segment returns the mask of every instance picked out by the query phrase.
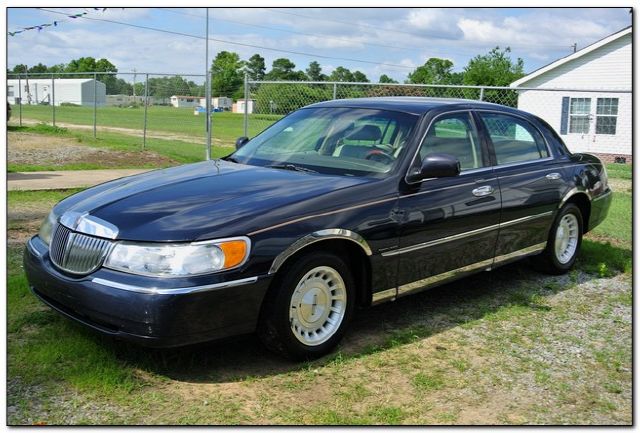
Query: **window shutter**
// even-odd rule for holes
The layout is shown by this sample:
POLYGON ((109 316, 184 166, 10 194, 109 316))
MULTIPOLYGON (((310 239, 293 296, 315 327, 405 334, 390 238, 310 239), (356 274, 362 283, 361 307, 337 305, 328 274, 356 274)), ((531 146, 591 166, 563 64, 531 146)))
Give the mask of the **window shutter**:
POLYGON ((566 135, 568 130, 569 110, 569 104, 570 98, 568 97, 563 97, 562 100, 561 117, 560 134, 562 135, 566 135))

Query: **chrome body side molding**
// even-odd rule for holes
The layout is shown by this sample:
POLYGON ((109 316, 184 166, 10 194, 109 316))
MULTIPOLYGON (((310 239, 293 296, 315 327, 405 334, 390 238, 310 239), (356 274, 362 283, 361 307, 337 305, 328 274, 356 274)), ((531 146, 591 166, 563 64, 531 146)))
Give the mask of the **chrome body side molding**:
POLYGON ((404 296, 408 294, 418 292, 452 280, 464 277, 468 274, 484 268, 489 271, 494 259, 488 259, 483 261, 465 266, 460 268, 449 271, 423 279, 410 283, 405 284, 398 287, 398 297, 404 296))
POLYGON ((375 305, 389 301, 395 300, 397 292, 396 288, 390 289, 374 293, 372 296, 372 300, 371 305, 375 305))
POLYGON ((396 298, 419 292, 466 276, 483 269, 488 271, 497 266, 528 256, 536 254, 542 251, 546 248, 547 242, 532 245, 532 246, 490 259, 488 259, 449 271, 410 283, 399 286, 398 289, 390 289, 372 294, 372 305, 395 300, 396 298))
POLYGON ((126 284, 100 278, 94 278, 90 281, 94 283, 122 290, 152 295, 164 295, 185 294, 215 290, 255 283, 258 279, 258 277, 251 277, 242 279, 231 281, 207 285, 175 288, 163 288, 145 287, 126 284))
POLYGON ((382 256, 392 256, 415 251, 421 249, 431 247, 445 243, 462 239, 479 234, 514 225, 545 217, 552 215, 553 211, 549 211, 543 213, 524 217, 485 227, 434 240, 389 251, 382 252, 382 256))
POLYGON ((268 273, 275 274, 286 260, 298 251, 307 246, 320 241, 332 239, 344 239, 356 243, 364 252, 368 256, 372 256, 372 250, 364 238, 357 233, 350 230, 335 228, 333 229, 327 229, 314 232, 297 240, 275 258, 268 273))

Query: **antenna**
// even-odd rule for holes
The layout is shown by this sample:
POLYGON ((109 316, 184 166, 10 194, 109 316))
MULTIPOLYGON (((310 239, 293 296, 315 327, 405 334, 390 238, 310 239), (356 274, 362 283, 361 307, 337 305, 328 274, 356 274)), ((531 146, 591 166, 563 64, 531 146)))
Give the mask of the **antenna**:
POLYGON ((573 53, 576 53, 577 49, 577 43, 572 44, 571 46, 573 49, 573 53))

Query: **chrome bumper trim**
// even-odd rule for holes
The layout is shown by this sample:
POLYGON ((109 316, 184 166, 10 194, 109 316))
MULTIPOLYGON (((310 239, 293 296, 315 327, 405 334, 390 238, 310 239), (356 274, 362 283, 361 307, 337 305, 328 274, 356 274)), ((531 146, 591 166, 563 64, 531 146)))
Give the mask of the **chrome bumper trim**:
POLYGON ((593 203, 594 202, 598 201, 612 194, 613 192, 610 188, 609 190, 598 196, 592 199, 593 203))
MULTIPOLYGON (((36 248, 33 244, 33 242, 36 237, 34 235, 27 243, 27 247, 29 251, 33 254, 38 257, 42 257, 42 255, 36 248)), ((47 245, 45 244, 40 239, 40 241, 43 245, 47 245)))
POLYGON ((208 285, 174 288, 166 288, 144 287, 126 284, 100 278, 94 278, 90 281, 94 283, 113 288, 140 293, 152 295, 163 295, 186 294, 209 291, 255 283, 258 279, 258 277, 250 277, 242 279, 208 285))

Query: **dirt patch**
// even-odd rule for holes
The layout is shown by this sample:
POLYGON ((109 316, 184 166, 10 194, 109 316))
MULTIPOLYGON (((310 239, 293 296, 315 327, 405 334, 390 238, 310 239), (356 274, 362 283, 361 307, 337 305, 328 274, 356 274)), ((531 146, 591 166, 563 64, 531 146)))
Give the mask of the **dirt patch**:
POLYGON ((127 152, 96 148, 79 144, 72 138, 8 131, 8 164, 38 165, 60 167, 73 164, 95 164, 99 162, 100 166, 106 168, 114 168, 144 166, 165 166, 177 164, 174 160, 150 151, 140 152, 127 152))
MULTIPOLYGON (((184 141, 190 143, 205 144, 205 139, 201 136, 187 135, 168 132, 147 130, 146 137, 152 139, 184 141)), ((117 127, 107 126, 97 126, 95 131, 109 132, 113 132, 142 138, 144 134, 142 129, 137 129, 117 127)), ((85 130, 93 130, 93 125, 86 125, 56 122, 56 126, 60 127, 85 130)), ((234 143, 224 142, 223 140, 212 137, 212 141, 218 146, 225 147, 234 147, 234 143)), ((33 125, 42 123, 42 121, 31 119, 23 119, 22 124, 33 125)))

